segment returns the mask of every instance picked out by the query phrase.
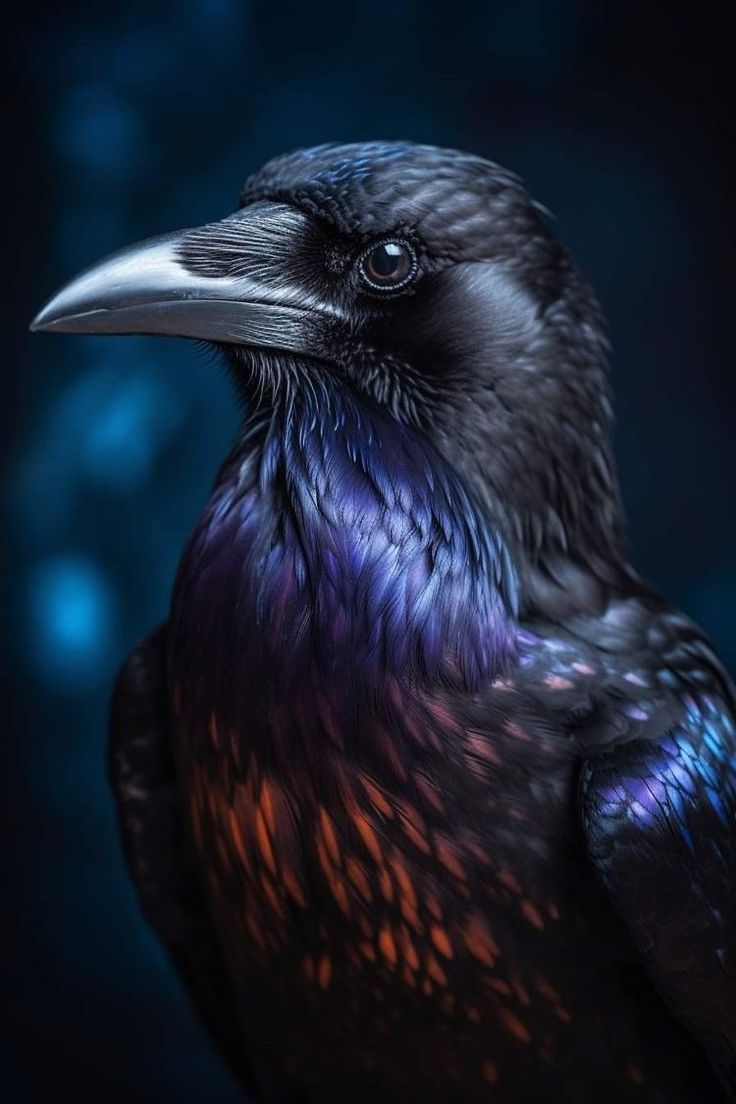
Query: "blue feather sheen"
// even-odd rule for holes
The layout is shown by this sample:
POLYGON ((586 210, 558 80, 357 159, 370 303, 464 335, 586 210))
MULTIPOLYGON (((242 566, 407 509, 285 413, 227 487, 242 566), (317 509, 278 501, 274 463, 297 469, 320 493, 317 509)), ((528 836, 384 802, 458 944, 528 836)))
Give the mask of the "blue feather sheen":
POLYGON ((185 552, 175 593, 176 618, 187 636, 193 627, 205 663, 215 662, 234 715, 247 698, 277 684, 287 694, 316 667, 326 691, 357 679, 374 686, 387 675, 426 685, 438 679, 460 679, 470 691, 499 674, 516 656, 517 583, 508 550, 475 505, 461 482, 423 435, 398 423, 391 415, 350 395, 332 392, 318 403, 309 390, 277 405, 269 419, 254 415, 221 472, 208 507, 185 552))

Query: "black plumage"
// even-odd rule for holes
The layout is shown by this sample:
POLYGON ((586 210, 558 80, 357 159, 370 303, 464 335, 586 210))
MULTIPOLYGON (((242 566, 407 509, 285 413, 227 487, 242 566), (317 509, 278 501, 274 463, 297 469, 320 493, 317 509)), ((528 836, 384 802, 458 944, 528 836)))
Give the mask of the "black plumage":
POLYGON ((516 176, 475 156, 404 143, 322 147, 276 159, 245 184, 241 210, 224 221, 146 244, 109 261, 60 293, 36 321, 40 328, 108 332, 161 332, 204 338, 219 346, 246 401, 245 425, 183 555, 168 622, 135 651, 122 672, 113 703, 111 762, 128 860, 146 915, 166 944, 214 1039, 243 1081, 263 1100, 696 1100, 735 1092, 736 744, 732 685, 700 630, 651 591, 628 565, 611 448, 605 336, 596 299, 516 176))

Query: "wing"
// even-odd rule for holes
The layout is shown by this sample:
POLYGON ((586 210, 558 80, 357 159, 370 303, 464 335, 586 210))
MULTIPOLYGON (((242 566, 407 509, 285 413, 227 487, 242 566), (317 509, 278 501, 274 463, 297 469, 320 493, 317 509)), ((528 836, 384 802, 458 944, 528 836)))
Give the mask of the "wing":
POLYGON ((728 696, 701 692, 686 695, 684 715, 663 738, 622 744, 584 763, 580 792, 582 820, 589 853, 610 899, 632 936, 652 980, 680 1020, 701 1040, 727 1090, 736 1100, 736 738, 728 696))
POLYGON ((165 946, 217 1048, 249 1091, 253 1091, 253 1080, 238 1029, 232 993, 190 847, 181 811, 169 733, 169 722, 165 684, 164 625, 134 648, 119 674, 112 699, 109 744, 109 772, 116 799, 125 857, 144 915, 165 946))

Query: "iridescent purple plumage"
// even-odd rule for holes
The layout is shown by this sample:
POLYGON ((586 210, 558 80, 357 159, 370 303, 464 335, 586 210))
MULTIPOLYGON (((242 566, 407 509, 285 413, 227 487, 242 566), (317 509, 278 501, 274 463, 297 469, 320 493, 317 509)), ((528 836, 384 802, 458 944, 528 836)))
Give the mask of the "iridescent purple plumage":
POLYGON ((507 548, 482 519, 465 489, 426 439, 388 419, 378 408, 325 390, 305 408, 285 407, 268 422, 256 414, 224 468, 210 504, 189 545, 178 583, 173 615, 185 635, 194 625, 201 655, 218 648, 219 678, 229 671, 232 714, 252 706, 253 697, 265 671, 288 691, 296 685, 305 666, 317 664, 325 677, 340 681, 354 665, 371 682, 385 675, 433 681, 441 676, 471 691, 509 665, 515 654, 517 584, 507 548))

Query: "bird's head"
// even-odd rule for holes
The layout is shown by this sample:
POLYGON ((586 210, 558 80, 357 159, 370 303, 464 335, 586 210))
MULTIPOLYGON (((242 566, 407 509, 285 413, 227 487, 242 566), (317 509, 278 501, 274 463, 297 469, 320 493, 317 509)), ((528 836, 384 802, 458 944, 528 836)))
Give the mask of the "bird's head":
POLYGON ((610 411, 605 371, 606 345, 596 300, 517 177, 480 157, 417 144, 377 143, 320 146, 274 159, 245 183, 239 210, 226 219, 138 244, 100 262, 62 289, 35 318, 34 329, 83 333, 168 334, 202 339, 220 346, 250 402, 271 405, 335 388, 358 394, 429 437, 518 551, 528 604, 555 608, 574 589, 586 603, 617 574, 621 563, 621 516, 609 443, 610 411))

